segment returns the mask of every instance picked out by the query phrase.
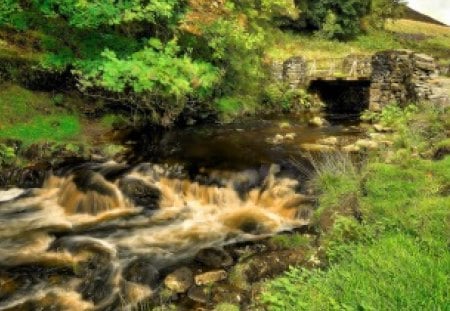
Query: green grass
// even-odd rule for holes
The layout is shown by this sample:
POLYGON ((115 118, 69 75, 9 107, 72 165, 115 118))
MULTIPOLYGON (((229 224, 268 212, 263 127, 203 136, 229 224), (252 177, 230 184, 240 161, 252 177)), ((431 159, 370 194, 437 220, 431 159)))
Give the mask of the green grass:
MULTIPOLYGON (((270 282, 261 297, 270 310, 450 310, 450 252, 448 248, 450 228, 450 198, 442 195, 441 190, 450 184, 450 156, 441 161, 418 160, 413 167, 379 163, 370 165, 363 181, 364 189, 360 197, 363 222, 359 223, 350 216, 338 216, 331 230, 325 233, 321 240, 330 264, 327 270, 317 270, 307 271, 300 268, 293 268, 283 276, 270 282)), ((340 184, 334 183, 335 193, 340 193, 340 184)))
POLYGON ((53 112, 55 109, 52 99, 51 94, 43 92, 33 92, 17 85, 4 83, 4 84, 0 85, 0 129, 18 122, 26 122, 30 120, 38 114, 47 114, 53 112))
POLYGON ((296 268, 291 269, 285 276, 274 281, 270 285, 271 295, 264 296, 264 300, 269 303, 269 310, 417 310, 448 310, 448 305, 450 283, 448 277, 450 273, 450 257, 448 253, 444 256, 439 255, 422 246, 413 238, 404 234, 389 234, 370 246, 359 245, 352 254, 338 264, 332 266, 326 271, 307 271, 296 268))
POLYGON ((0 139, 16 139, 21 141, 26 145, 41 142, 55 142, 68 143, 78 140, 78 136, 81 132, 81 124, 78 116, 57 105, 65 101, 64 97, 60 95, 55 95, 49 92, 39 92, 29 90, 14 84, 3 83, 0 89, 0 139))
POLYGON ((319 194, 319 207, 315 214, 315 225, 320 232, 321 260, 326 268, 311 270, 294 267, 283 275, 268 282, 261 295, 261 300, 269 310, 450 310, 450 198, 447 193, 450 188, 450 156, 438 161, 425 159, 416 152, 420 144, 430 148, 444 144, 448 141, 441 136, 446 130, 445 121, 448 117, 448 111, 437 112, 429 105, 427 109, 422 106, 414 110, 407 109, 403 112, 390 108, 381 116, 382 121, 395 119, 393 126, 397 131, 402 130, 408 137, 415 131, 415 138, 407 140, 401 149, 385 152, 400 152, 404 155, 388 162, 385 154, 372 154, 365 165, 360 168, 343 156, 329 157, 315 163, 316 172, 315 187, 319 194))
POLYGON ((80 132, 81 128, 78 117, 70 115, 53 115, 51 116, 36 116, 29 122, 16 124, 10 127, 0 130, 0 138, 16 139, 28 144, 45 141, 56 142, 68 141, 77 136, 80 132))

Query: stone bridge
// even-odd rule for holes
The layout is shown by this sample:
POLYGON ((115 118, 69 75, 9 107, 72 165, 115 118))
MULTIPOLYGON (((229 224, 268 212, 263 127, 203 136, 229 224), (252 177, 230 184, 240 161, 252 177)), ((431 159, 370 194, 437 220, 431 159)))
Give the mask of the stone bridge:
POLYGON ((392 102, 396 102, 402 105, 412 102, 436 99, 437 93, 433 88, 432 81, 436 74, 437 67, 433 58, 429 56, 408 50, 391 50, 369 55, 350 54, 344 58, 326 59, 315 59, 309 60, 302 57, 293 57, 283 61, 275 61, 272 65, 272 71, 273 79, 287 84, 291 88, 304 88, 309 89, 311 93, 316 94, 326 105, 329 110, 336 112, 360 112, 368 108, 374 111, 378 111, 384 106, 392 102))

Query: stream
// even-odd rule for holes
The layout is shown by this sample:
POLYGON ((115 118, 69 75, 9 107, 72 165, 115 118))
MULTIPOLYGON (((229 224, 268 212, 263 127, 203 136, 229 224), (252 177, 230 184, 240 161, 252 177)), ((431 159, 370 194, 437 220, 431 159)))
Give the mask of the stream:
POLYGON ((299 146, 332 136, 351 142, 363 133, 356 121, 343 116, 328 116, 329 124, 323 127, 308 127, 307 117, 299 116, 269 116, 262 119, 247 119, 238 123, 197 126, 185 129, 175 129, 156 134, 148 130, 133 131, 127 138, 126 145, 134 152, 128 163, 105 162, 69 164, 48 173, 43 186, 37 189, 0 189, 0 310, 132 310, 139 302, 147 299, 160 289, 164 277, 178 266, 189 262, 203 249, 256 240, 306 225, 310 221, 298 211, 309 201, 304 187, 308 175, 302 167, 308 167, 308 158, 299 146))

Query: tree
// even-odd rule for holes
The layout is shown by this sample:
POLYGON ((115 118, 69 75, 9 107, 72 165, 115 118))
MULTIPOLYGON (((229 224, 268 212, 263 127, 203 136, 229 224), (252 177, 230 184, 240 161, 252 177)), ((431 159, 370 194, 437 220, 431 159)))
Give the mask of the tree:
POLYGON ((392 18, 396 18, 400 17, 403 13, 406 5, 404 0, 371 0, 370 14, 368 16, 368 21, 370 26, 374 27, 376 29, 383 29, 385 25, 387 19, 392 18))
POLYGON ((184 1, 174 0, 154 0, 150 1, 138 0, 100 0, 94 1, 72 0, 1 0, 0 26, 6 25, 20 31, 31 30, 39 34, 43 53, 42 66, 55 70, 71 70, 78 79, 79 89, 87 94, 94 94, 109 98, 120 98, 123 103, 132 104, 137 108, 145 109, 164 114, 160 106, 170 109, 183 103, 187 96, 203 97, 207 95, 219 80, 218 70, 205 61, 192 59, 186 49, 182 49, 177 42, 177 28, 186 8, 184 1))

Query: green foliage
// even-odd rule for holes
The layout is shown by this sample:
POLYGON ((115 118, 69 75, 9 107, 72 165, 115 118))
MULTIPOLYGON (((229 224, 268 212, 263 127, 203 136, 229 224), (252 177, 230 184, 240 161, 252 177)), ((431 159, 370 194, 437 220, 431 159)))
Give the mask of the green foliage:
POLYGON ((16 156, 15 151, 13 147, 10 147, 4 144, 0 143, 0 166, 12 164, 16 160, 16 156))
POLYGON ((370 13, 368 17, 368 21, 371 26, 377 29, 384 29, 385 25, 387 19, 392 18, 399 18, 403 14, 405 6, 405 0, 371 0, 371 4, 370 13))
POLYGON ((317 109, 321 108, 314 104, 310 95, 303 89, 293 89, 286 85, 282 83, 270 83, 264 90, 263 97, 263 101, 267 104, 284 112, 305 111, 316 108, 317 109))
POLYGON ((305 0, 304 6, 307 10, 304 12, 308 24, 316 28, 327 38, 347 39, 353 37, 361 32, 361 20, 365 15, 369 13, 370 4, 370 0, 341 0, 337 1, 333 0, 323 0, 317 1, 305 0))
POLYGON ((110 50, 106 50, 102 53, 103 59, 101 67, 87 66, 93 69, 87 72, 81 71, 80 83, 83 89, 98 86, 102 87, 113 92, 124 92, 129 89, 136 93, 148 92, 155 95, 181 97, 191 93, 196 90, 197 95, 207 95, 207 93, 217 81, 217 73, 211 65, 203 62, 193 62, 188 56, 178 57, 179 48, 173 40, 164 46, 162 42, 156 39, 152 39, 144 49, 131 55, 129 58, 123 59, 118 58, 115 52, 110 50))

